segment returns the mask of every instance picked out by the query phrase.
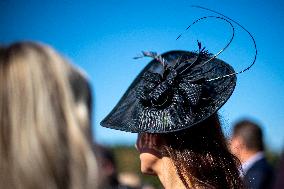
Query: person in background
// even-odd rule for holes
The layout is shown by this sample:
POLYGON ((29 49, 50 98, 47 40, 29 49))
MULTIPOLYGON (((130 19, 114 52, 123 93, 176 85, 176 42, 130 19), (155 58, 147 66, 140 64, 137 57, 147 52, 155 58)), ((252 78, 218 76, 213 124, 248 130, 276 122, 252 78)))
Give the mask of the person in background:
POLYGON ((155 189, 155 187, 150 184, 144 184, 142 187, 142 189, 155 189))
POLYGON ((230 145, 232 153, 236 155, 242 163, 241 170, 241 174, 246 185, 250 189, 266 189, 271 187, 273 175, 273 171, 271 166, 268 163, 264 155, 264 151, 263 134, 260 126, 253 122, 248 120, 242 120, 234 126, 230 145))
MULTIPOLYGON (((26 189, 81 189, 98 188, 97 162, 91 146, 91 138, 85 134, 90 128, 89 119, 77 113, 79 108, 77 101, 81 102, 74 92, 76 87, 72 84, 70 76, 78 71, 56 52, 52 48, 45 45, 32 42, 19 42, 8 46, 0 46, 0 188, 13 189, 21 188, 26 189), (84 125, 82 120, 86 120, 84 125)), ((84 92, 77 89, 77 93, 84 92)))
POLYGON ((141 187, 132 187, 122 183, 119 182, 116 164, 114 156, 112 152, 109 148, 106 147, 101 145, 95 144, 94 147, 96 154, 99 154, 100 165, 101 175, 100 173, 101 183, 101 188, 104 189, 138 189, 141 187))
POLYGON ((284 153, 282 153, 282 155, 279 165, 276 176, 275 183, 273 185, 273 189, 282 189, 284 185, 284 153))
POLYGON ((68 77, 71 88, 73 94, 75 105, 75 112, 77 116, 79 124, 83 129, 83 130, 88 137, 92 140, 93 140, 92 135, 93 131, 91 126, 92 120, 92 109, 93 111, 92 102, 92 95, 91 86, 88 80, 87 74, 82 70, 79 68, 75 68, 73 65, 69 64, 68 67, 68 77))
POLYGON ((124 185, 128 186, 134 189, 140 189, 142 184, 141 185, 141 180, 138 174, 131 172, 120 172, 118 176, 118 179, 121 184, 124 185))

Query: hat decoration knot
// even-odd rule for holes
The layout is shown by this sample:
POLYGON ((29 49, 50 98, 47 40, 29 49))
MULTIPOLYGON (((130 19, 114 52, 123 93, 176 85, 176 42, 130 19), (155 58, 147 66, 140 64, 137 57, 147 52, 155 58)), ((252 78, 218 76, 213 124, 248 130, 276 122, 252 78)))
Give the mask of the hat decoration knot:
MULTIPOLYGON (((136 93, 137 98, 140 102, 140 111, 141 115, 149 115, 145 117, 177 117, 171 114, 182 115, 186 115, 185 120, 189 122, 193 121, 194 108, 198 103, 201 97, 203 89, 203 85, 206 80, 205 78, 197 79, 192 80, 191 73, 194 66, 201 63, 202 57, 207 57, 211 55, 205 49, 201 47, 201 43, 198 41, 199 51, 197 58, 191 63, 188 58, 184 60, 181 56, 172 66, 161 56, 154 52, 142 52, 142 56, 151 57, 163 65, 163 71, 160 73, 156 73, 149 71, 147 71, 143 74, 142 79, 143 81, 139 87, 136 93)), ((144 118, 143 120, 148 120, 144 118)))

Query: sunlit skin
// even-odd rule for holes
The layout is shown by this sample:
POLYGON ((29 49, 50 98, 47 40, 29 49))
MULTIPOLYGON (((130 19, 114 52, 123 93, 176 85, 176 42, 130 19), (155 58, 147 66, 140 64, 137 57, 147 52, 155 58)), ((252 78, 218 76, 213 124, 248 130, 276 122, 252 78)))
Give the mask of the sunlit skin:
POLYGON ((237 137, 232 137, 230 141, 230 149, 232 153, 233 154, 239 158, 241 153, 241 148, 242 150, 244 146, 241 140, 237 137))
POLYGON ((164 143, 164 141, 162 137, 156 134, 139 134, 137 140, 136 147, 140 154, 141 168, 141 172, 145 174, 153 175, 158 176, 158 177, 165 189, 181 189, 185 188, 176 172, 175 166, 174 166, 172 161, 169 157, 163 156, 159 150, 164 143))
POLYGON ((235 136, 234 135, 231 139, 230 144, 230 149, 232 153, 233 154, 243 163, 247 161, 249 159, 258 152, 254 150, 250 150, 245 146, 244 142, 241 137, 235 136))
POLYGON ((160 161, 162 158, 162 156, 158 149, 161 144, 161 142, 158 142, 158 138, 156 135, 152 134, 139 134, 138 137, 137 141, 136 146, 137 149, 140 154, 141 166, 141 172, 145 174, 156 175, 156 173, 159 168, 160 161))

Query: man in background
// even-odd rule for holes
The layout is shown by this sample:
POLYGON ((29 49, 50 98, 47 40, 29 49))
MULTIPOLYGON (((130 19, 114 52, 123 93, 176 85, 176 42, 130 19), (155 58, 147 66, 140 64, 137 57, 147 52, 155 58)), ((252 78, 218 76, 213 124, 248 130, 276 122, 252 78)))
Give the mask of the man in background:
POLYGON ((263 136, 261 128, 255 123, 248 120, 244 120, 239 122, 234 126, 232 135, 230 148, 233 154, 240 160, 242 165, 241 169, 241 173, 245 184, 248 189, 267 189, 271 187, 273 175, 273 171, 271 167, 268 163, 264 155, 264 151, 263 136))

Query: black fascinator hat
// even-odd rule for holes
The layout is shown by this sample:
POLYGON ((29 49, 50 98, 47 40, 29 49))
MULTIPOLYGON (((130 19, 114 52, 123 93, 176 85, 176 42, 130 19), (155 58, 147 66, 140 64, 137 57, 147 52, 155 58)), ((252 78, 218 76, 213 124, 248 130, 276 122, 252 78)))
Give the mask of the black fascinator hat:
MULTIPOLYGON (((229 46, 234 36, 234 28, 231 22, 233 22, 247 31, 255 43, 254 39, 248 31, 236 22, 223 15, 223 17, 208 16, 224 20, 231 25, 233 32, 230 42, 220 52, 215 55, 209 53, 202 47, 200 42, 198 42, 198 52, 182 51, 172 51, 164 53, 160 55, 154 52, 142 52, 142 57, 151 57, 153 59, 141 72, 132 83, 118 103, 105 119, 101 123, 102 126, 110 128, 129 132, 140 133, 144 132, 151 133, 164 133, 177 131, 188 128, 203 121, 215 113, 222 107, 232 94, 236 85, 236 75, 247 70, 254 64, 256 57, 251 65, 241 72, 235 72, 232 66, 216 57, 229 46)), ((204 17, 195 21, 192 25, 201 20, 209 17, 204 17)))
POLYGON ((204 62, 211 56, 203 52, 199 54, 193 52, 181 51, 171 51, 161 55, 160 59, 164 61, 164 65, 159 60, 155 59, 150 62, 137 77, 130 86, 117 105, 105 119, 101 123, 101 125, 107 127, 115 129, 133 132, 143 132, 160 133, 176 131, 189 127, 207 118, 218 110, 228 99, 232 93, 236 84, 236 76, 228 77, 210 81, 210 79, 215 78, 234 73, 233 68, 229 65, 221 60, 215 59, 204 65, 204 62))

